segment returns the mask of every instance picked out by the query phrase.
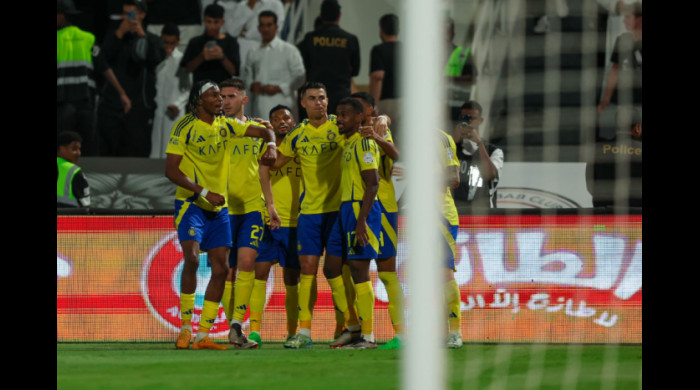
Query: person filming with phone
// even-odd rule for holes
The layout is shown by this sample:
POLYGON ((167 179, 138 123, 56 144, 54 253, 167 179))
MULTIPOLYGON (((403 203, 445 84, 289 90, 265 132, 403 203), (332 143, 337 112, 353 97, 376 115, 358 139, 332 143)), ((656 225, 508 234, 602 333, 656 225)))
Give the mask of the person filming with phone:
POLYGON ((458 150, 457 154, 460 161, 460 186, 453 190, 453 197, 460 215, 468 214, 481 209, 496 208, 496 189, 504 161, 504 154, 502 149, 481 139, 479 132, 479 127, 483 122, 481 105, 475 101, 468 101, 462 105, 458 122, 455 127, 452 135, 458 150))
POLYGON ((203 23, 205 30, 203 34, 192 38, 188 43, 183 57, 180 64, 187 72, 192 74, 192 82, 196 83, 203 80, 210 80, 218 84, 224 80, 240 74, 240 62, 239 45, 237 39, 225 33, 222 29, 225 22, 224 15, 225 9, 220 5, 215 3, 207 6, 204 11, 203 23))

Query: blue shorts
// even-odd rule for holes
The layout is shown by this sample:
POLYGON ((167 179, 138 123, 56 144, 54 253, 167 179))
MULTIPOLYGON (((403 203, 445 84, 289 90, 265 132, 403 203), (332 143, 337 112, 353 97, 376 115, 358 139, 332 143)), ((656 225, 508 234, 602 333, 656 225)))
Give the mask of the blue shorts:
POLYGON ((300 214, 298 218, 297 227, 298 232, 297 237, 297 249, 298 255, 310 255, 319 256, 323 255, 324 251, 327 246, 329 237, 332 229, 335 224, 339 214, 338 211, 318 214, 300 214))
POLYGON ((255 262, 260 262, 273 261, 277 260, 282 267, 300 270, 300 265, 297 253, 297 227, 281 227, 272 231, 266 226, 261 248, 255 262))
POLYGON ((367 218, 369 241, 367 245, 363 247, 358 242, 355 236, 355 230, 357 223, 357 219, 361 206, 362 202, 356 201, 354 202, 343 202, 341 206, 339 219, 332 231, 328 244, 327 253, 333 255, 341 257, 346 256, 347 259, 364 259, 369 260, 378 258, 379 243, 379 239, 381 228, 381 208, 376 200, 367 218))
POLYGON ((384 259, 396 256, 397 252, 398 214, 398 212, 387 212, 381 202, 379 202, 382 211, 381 224, 381 229, 379 239, 380 246, 379 247, 379 258, 384 259))
POLYGON ((233 267, 237 266, 237 249, 243 247, 252 248, 258 252, 264 236, 264 226, 261 212, 250 212, 250 213, 239 215, 229 215, 232 237, 233 248, 229 255, 229 266, 233 267))
POLYGON ((455 260, 456 256, 456 241, 458 233, 459 227, 458 225, 451 225, 447 220, 443 220, 441 226, 441 234, 442 238, 444 255, 446 260, 446 267, 456 272, 455 260))
POLYGON ((177 231, 179 241, 182 242, 189 240, 197 241, 200 245, 200 250, 203 251, 219 247, 232 247, 230 222, 228 216, 228 209, 224 208, 218 212, 204 210, 189 201, 175 200, 175 205, 174 224, 177 231))

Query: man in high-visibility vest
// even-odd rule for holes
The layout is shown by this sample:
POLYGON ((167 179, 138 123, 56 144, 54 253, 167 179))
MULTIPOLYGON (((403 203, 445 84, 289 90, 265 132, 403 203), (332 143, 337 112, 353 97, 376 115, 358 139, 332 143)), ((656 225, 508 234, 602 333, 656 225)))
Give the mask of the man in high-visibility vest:
POLYGON ((474 61, 474 57, 471 48, 456 45, 453 43, 454 33, 454 22, 448 18, 445 22, 445 40, 447 48, 448 57, 444 72, 445 76, 456 78, 456 81, 472 84, 476 81, 477 71, 474 61))
POLYGON ((99 47, 94 44, 96 38, 92 33, 84 31, 72 24, 71 19, 81 13, 75 7, 71 0, 57 0, 57 133, 67 130, 78 132, 84 138, 85 155, 98 155, 98 150, 94 119, 96 87, 94 76, 95 71, 102 73, 107 81, 120 93, 120 98, 125 112, 129 111, 131 103, 112 70, 100 54, 99 47))
POLYGON ((70 131, 66 131, 58 134, 57 139, 57 208, 61 208, 90 207, 90 193, 87 181, 80 167, 76 165, 81 154, 81 148, 82 138, 78 133, 70 131))

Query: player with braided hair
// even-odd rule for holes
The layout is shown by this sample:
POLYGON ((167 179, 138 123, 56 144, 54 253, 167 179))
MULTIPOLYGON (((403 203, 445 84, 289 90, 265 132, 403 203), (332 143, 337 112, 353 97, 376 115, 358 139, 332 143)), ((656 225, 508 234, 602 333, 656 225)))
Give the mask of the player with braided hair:
POLYGON ((166 151, 166 177, 178 186, 175 197, 175 225, 185 259, 181 277, 180 293, 181 330, 176 343, 176 349, 189 349, 192 332, 191 321, 194 307, 196 284, 196 272, 199 265, 199 251, 206 251, 211 265, 211 278, 206 289, 198 331, 193 344, 193 349, 229 349, 225 346, 217 344, 207 336, 217 317, 228 269, 227 262, 231 245, 231 232, 226 194, 229 176, 230 138, 244 136, 262 138, 269 144, 261 160, 262 164, 270 165, 277 159, 275 135, 272 130, 221 115, 223 100, 219 87, 209 79, 195 83, 190 93, 187 106, 187 114, 176 123, 172 130, 166 151))

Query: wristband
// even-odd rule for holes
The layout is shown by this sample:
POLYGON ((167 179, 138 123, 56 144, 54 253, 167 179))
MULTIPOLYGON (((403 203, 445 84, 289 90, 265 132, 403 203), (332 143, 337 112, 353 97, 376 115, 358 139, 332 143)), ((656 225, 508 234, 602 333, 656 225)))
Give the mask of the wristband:
POLYGON ((206 198, 206 196, 209 192, 209 190, 205 188, 202 188, 204 189, 200 192, 200 196, 201 196, 205 198, 206 198))
POLYGON ((277 147, 276 143, 277 142, 271 141, 267 143, 267 146, 273 146, 277 147))

